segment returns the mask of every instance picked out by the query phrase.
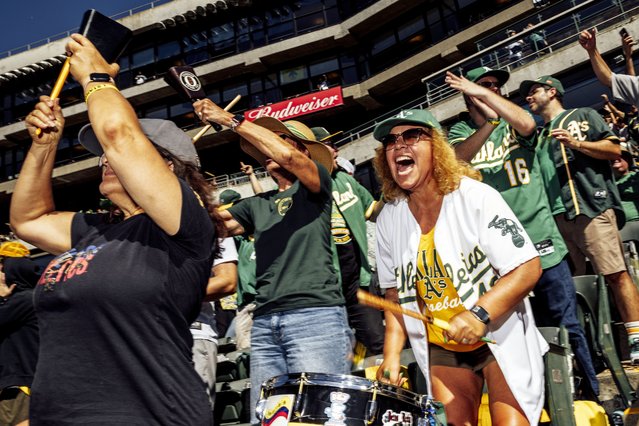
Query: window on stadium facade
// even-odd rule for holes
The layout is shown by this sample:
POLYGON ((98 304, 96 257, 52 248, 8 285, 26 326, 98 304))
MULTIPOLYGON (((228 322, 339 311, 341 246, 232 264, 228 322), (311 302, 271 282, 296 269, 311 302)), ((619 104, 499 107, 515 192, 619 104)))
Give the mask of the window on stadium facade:
MULTIPOLYGON (((461 12, 476 9, 478 1, 444 0, 397 18, 366 37, 367 42, 339 53, 332 52, 300 58, 285 64, 267 74, 244 76, 214 83, 205 88, 207 95, 217 103, 226 104, 239 93, 243 98, 234 110, 240 111, 276 102, 316 90, 318 77, 326 75, 329 85, 347 86, 358 83, 412 55, 416 52, 448 36, 452 32, 469 25, 459 17, 461 12)), ((117 80, 118 86, 123 89, 132 86, 134 76, 140 72, 150 79, 162 77, 170 66, 186 64, 193 65, 209 62, 332 25, 343 21, 375 1, 371 0, 298 0, 294 2, 282 2, 275 8, 271 8, 206 28, 197 28, 172 40, 161 39, 148 41, 144 46, 138 46, 119 60, 121 70, 117 80)), ((169 118, 186 127, 196 125, 190 105, 176 99, 161 99, 161 105, 147 106, 138 111, 141 117, 169 118)), ((0 117, 4 125, 27 115, 36 103, 37 95, 30 99, 19 93, 26 88, 22 88, 17 93, 4 93, 0 117)), ((61 94, 62 105, 66 106, 83 101, 82 89, 70 79, 61 94)), ((21 156, 4 154, 0 167, 0 180, 13 174, 8 165, 21 156)), ((69 147, 69 153, 62 161, 74 161, 79 154, 69 147)), ((69 133, 69 140, 76 141, 77 129, 75 135, 69 133)))

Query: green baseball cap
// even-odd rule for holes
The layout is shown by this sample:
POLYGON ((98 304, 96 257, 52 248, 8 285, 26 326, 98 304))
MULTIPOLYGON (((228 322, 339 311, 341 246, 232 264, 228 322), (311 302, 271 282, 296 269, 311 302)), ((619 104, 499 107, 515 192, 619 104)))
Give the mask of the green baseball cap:
POLYGON ((222 191, 219 195, 219 200, 220 204, 227 204, 232 203, 241 199, 241 195, 237 192, 233 190, 229 189, 222 191))
POLYGON ((533 85, 538 84, 554 88, 563 96, 565 92, 563 85, 559 80, 554 77, 549 75, 545 75, 540 77, 535 80, 525 80, 521 82, 519 91, 522 96, 526 97, 530 90, 533 85))
POLYGON ((383 137, 389 134, 393 127, 404 124, 413 124, 430 128, 441 130, 441 126, 430 111, 423 109, 412 109, 408 110, 403 110, 398 114, 383 121, 375 127, 373 135, 376 140, 381 141, 383 137))
POLYGON ((483 66, 481 67, 475 68, 469 71, 468 72, 465 77, 470 81, 475 82, 481 78, 487 76, 492 76, 496 78, 502 87, 508 80, 510 76, 509 72, 502 70, 493 69, 488 67, 483 66))

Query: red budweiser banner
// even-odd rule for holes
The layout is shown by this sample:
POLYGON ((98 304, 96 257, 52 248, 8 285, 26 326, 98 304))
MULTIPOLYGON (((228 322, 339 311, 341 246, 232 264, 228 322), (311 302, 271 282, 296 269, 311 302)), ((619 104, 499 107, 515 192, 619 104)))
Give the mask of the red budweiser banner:
POLYGON ((341 87, 335 87, 330 89, 314 92, 310 94, 246 111, 244 114, 246 119, 251 121, 264 116, 268 116, 276 118, 283 121, 296 117, 335 107, 343 104, 342 90, 341 87))

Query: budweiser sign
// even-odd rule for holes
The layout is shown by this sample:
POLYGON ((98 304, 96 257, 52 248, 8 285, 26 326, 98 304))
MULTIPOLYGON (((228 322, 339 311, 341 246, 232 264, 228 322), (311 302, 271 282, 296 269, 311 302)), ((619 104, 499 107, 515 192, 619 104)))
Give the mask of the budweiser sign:
POLYGON ((343 100, 341 86, 329 89, 320 91, 285 101, 272 104, 255 109, 249 110, 244 113, 246 119, 252 121, 258 118, 266 116, 273 117, 283 121, 296 117, 335 107, 343 104, 343 100))

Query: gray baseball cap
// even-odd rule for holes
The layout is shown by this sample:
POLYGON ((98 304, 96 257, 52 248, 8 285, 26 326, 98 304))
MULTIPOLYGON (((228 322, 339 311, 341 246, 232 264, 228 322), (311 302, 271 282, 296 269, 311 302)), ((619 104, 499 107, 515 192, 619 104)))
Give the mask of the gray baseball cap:
MULTIPOLYGON (((167 150, 173 155, 183 161, 199 166, 200 164, 197 152, 191 139, 173 122, 169 120, 141 118, 139 122, 144 133, 153 143, 167 150)), ((104 152, 91 125, 87 124, 80 129, 78 136, 79 142, 90 152, 97 156, 101 156, 104 152)))

